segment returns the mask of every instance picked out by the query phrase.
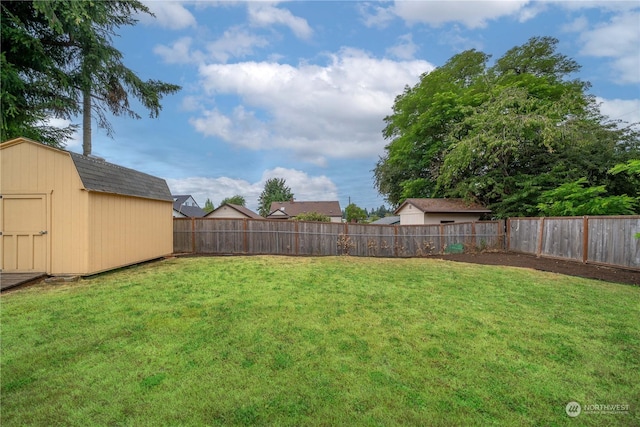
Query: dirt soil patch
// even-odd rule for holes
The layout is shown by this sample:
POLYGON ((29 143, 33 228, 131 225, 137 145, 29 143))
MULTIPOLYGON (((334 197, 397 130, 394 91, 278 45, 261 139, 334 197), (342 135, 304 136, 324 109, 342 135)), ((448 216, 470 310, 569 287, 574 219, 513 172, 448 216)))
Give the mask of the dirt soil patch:
POLYGON ((640 286, 640 271, 589 264, 584 264, 579 262, 560 260, 551 258, 537 257, 532 255, 515 253, 501 252, 487 252, 485 253, 479 253, 449 254, 434 256, 438 258, 453 261, 490 265, 501 265, 526 268, 594 279, 640 286))

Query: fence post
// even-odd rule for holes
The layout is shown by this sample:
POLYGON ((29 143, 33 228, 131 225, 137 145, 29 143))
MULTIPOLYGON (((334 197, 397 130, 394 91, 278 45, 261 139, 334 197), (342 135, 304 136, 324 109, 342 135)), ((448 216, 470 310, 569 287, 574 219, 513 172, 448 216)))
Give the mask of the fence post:
POLYGON ((248 227, 247 223, 248 219, 247 218, 243 218, 243 249, 245 254, 248 253, 248 227))
POLYGON ((441 252, 444 253, 445 251, 445 246, 444 248, 445 243, 444 232, 444 225, 441 223, 439 226, 440 242, 441 252))
POLYGON ((588 253, 589 233, 589 217, 587 216, 583 216, 583 263, 586 263, 588 259, 588 253))
POLYGON ((499 237, 502 232, 504 232, 504 227, 506 226, 506 235, 503 235, 503 247, 506 251, 510 251, 510 237, 511 223, 511 219, 509 216, 506 221, 501 224, 503 228, 503 230, 499 230, 499 237))
POLYGON ((545 217, 541 217, 539 223, 538 238, 536 254, 537 257, 541 257, 543 239, 544 235, 543 231, 544 229, 545 217))
POLYGON ((196 240, 195 223, 195 219, 193 216, 191 219, 191 241, 192 253, 196 253, 196 240))
POLYGON ((295 254, 298 255, 299 255, 299 228, 298 230, 299 222, 297 221, 295 221, 294 227, 295 245, 294 243, 295 250, 295 254))
POLYGON ((476 229, 475 224, 476 226, 476 221, 472 221, 471 227, 471 231, 472 237, 471 235, 472 244, 474 249, 478 247, 476 239, 476 229))
POLYGON ((394 231, 393 252, 395 257, 398 257, 398 253, 399 245, 398 240, 399 242, 398 231, 399 227, 398 225, 394 225, 394 231))

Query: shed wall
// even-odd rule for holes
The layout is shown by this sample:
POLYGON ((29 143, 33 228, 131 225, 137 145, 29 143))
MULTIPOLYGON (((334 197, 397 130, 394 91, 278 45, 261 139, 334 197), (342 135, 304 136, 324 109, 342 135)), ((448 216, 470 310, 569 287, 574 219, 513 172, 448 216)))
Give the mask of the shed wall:
POLYGON ((95 273, 164 256, 173 253, 173 202, 147 199, 94 192, 89 192, 89 269, 86 273, 95 273))
POLYGON ((1 172, 0 189, 1 194, 39 194, 46 195, 49 213, 48 246, 47 256, 48 274, 82 273, 86 271, 88 259, 87 243, 88 241, 87 224, 88 194, 82 190, 82 183, 69 154, 32 143, 21 143, 2 148, 0 152, 0 168, 1 172))

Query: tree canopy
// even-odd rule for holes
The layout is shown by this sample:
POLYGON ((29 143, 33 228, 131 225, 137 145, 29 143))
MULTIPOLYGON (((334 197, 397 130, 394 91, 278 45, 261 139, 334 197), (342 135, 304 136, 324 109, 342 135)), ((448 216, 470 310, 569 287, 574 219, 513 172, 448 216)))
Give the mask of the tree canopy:
POLYGON ((291 190, 286 184, 285 178, 271 178, 266 181, 265 186, 258 200, 259 204, 259 208, 258 213, 265 218, 270 212, 271 204, 274 202, 281 202, 293 200, 294 195, 291 190))
POLYGON ((106 113, 141 118, 130 106, 130 96, 136 99, 149 111, 150 117, 157 117, 161 108, 160 102, 164 95, 179 91, 179 86, 155 80, 144 81, 123 64, 123 56, 111 43, 119 27, 136 24, 135 15, 141 13, 152 15, 149 9, 137 0, 82 2, 70 0, 53 1, 5 1, 1 2, 2 18, 2 139, 23 135, 33 137, 51 145, 59 145, 70 137, 74 128, 68 128, 61 131, 45 124, 46 119, 57 118, 69 119, 79 115, 83 115, 83 141, 85 154, 91 153, 91 118, 96 116, 99 127, 104 128, 109 136, 114 134, 106 113))
POLYGON ((215 208, 212 201, 208 198, 207 199, 204 206, 203 211, 207 213, 212 212, 215 208))
POLYGON ((347 222, 361 222, 367 219, 367 214, 365 210, 359 207, 354 203, 350 203, 345 209, 345 218, 347 222))
POLYGON ((640 141, 638 133, 630 127, 621 127, 601 114, 594 97, 588 94, 589 83, 569 77, 580 68, 575 61, 557 52, 557 39, 537 36, 521 46, 512 48, 489 67, 489 55, 472 49, 456 55, 440 68, 423 75, 416 86, 407 88, 395 101, 392 114, 384 119, 386 124, 383 134, 389 142, 374 170, 375 185, 380 193, 394 206, 411 197, 460 197, 486 205, 499 217, 539 214, 542 194, 564 183, 574 182, 583 177, 587 186, 603 185, 607 195, 636 197, 638 190, 622 177, 607 173, 612 166, 640 157, 640 141))
POLYGON ((222 205, 226 203, 244 206, 246 205, 246 201, 244 197, 240 195, 233 195, 235 196, 224 198, 220 204, 221 205, 222 205))

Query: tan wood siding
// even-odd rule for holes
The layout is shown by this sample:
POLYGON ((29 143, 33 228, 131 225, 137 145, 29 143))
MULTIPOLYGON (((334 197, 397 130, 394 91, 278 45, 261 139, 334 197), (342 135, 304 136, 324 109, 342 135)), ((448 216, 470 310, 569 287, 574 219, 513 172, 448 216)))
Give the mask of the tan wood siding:
POLYGON ((47 273, 52 274, 83 273, 87 268, 87 193, 80 191, 82 184, 68 153, 32 143, 23 143, 5 147, 0 151, 2 175, 1 182, 1 194, 46 194, 49 211, 48 247, 49 267, 47 273))
POLYGON ((173 209, 171 202, 161 201, 125 196, 119 196, 94 192, 90 192, 89 215, 89 246, 90 272, 98 272, 168 255, 173 251, 172 213, 173 209))

